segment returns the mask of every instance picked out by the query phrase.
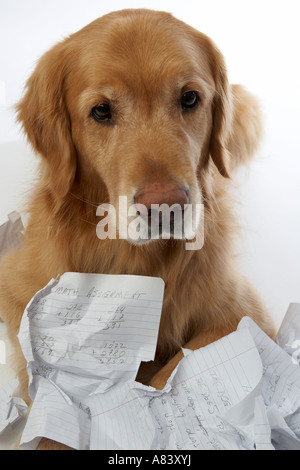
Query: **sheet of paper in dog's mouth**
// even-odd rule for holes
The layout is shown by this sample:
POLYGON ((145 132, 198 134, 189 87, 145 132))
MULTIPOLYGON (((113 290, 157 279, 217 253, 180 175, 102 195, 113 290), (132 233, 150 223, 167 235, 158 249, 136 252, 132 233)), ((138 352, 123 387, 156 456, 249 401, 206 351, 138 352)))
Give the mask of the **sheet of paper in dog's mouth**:
POLYGON ((70 376, 79 375, 89 383, 89 394, 104 391, 121 380, 134 379, 141 361, 149 361, 154 359, 161 313, 164 289, 163 279, 145 276, 65 273, 58 279, 53 279, 43 289, 36 293, 25 309, 18 337, 25 357, 28 363, 28 371, 30 379, 30 396, 35 396, 35 385, 34 376, 41 376, 53 381, 56 385, 60 385, 60 375, 63 381, 69 372, 70 376))

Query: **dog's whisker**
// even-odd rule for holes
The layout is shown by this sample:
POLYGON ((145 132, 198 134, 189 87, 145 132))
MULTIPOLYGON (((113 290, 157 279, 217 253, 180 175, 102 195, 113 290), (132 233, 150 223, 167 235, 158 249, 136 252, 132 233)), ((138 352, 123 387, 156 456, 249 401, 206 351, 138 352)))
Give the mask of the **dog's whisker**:
POLYGON ((85 219, 82 218, 78 218, 79 220, 87 223, 94 226, 97 226, 97 223, 94 223, 85 219))
POLYGON ((80 201, 95 207, 97 208, 100 204, 108 202, 108 199, 106 198, 100 202, 91 201, 85 198, 75 194, 73 192, 69 191, 69 194, 80 201))

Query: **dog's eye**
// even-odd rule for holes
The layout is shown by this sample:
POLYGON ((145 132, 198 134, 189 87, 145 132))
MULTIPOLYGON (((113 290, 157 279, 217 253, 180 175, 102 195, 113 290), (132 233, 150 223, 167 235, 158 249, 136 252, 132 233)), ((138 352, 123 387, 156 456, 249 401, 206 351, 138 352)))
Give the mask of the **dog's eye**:
POLYGON ((91 113, 92 118, 99 122, 102 122, 110 120, 112 116, 111 117, 111 112, 110 107, 108 104, 104 103, 102 104, 101 104, 92 108, 91 113))
POLYGON ((183 110, 186 110, 191 109, 196 107, 200 100, 198 93, 194 91, 190 91, 184 93, 181 98, 181 105, 183 110))

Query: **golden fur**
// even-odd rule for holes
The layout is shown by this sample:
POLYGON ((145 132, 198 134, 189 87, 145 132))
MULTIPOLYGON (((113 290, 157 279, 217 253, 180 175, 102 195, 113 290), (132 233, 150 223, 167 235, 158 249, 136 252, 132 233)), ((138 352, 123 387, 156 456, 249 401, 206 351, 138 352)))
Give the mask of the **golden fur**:
MULTIPOLYGON (((165 281, 165 293, 156 356, 154 364, 142 364, 138 378, 148 384, 156 372, 165 366, 152 380, 153 385, 161 387, 180 358, 180 348, 187 344, 194 349, 209 343, 233 331, 243 315, 251 316, 269 335, 274 336, 274 325, 253 288, 237 269, 233 249, 236 227, 230 194, 231 176, 236 165, 247 162, 257 149, 261 135, 260 111, 256 99, 239 85, 229 85, 223 56, 209 38, 166 13, 143 10, 123 10, 100 18, 55 46, 42 57, 27 84, 26 93, 17 108, 18 117, 34 149, 41 156, 39 181, 33 190, 29 209, 30 217, 22 246, 6 256, 0 267, 0 315, 7 325, 9 336, 17 351, 16 367, 21 381, 21 393, 28 401, 25 363, 16 338, 24 308, 33 295, 54 277, 68 271, 159 276, 165 281), (154 181, 172 181, 189 184, 192 202, 199 202, 199 193, 205 206, 205 226, 204 247, 197 251, 187 251, 183 240, 159 240, 138 246, 126 240, 99 240, 96 235, 96 207, 104 201, 116 205, 119 193, 132 199, 135 190, 149 180, 154 181), (90 109, 105 100, 114 102, 115 123, 97 123, 91 119, 90 109), (183 115, 178 105, 180 94, 187 89, 200 90, 201 102, 197 109, 183 115)), ((44 439, 40 447, 59 448, 55 444, 44 439)))

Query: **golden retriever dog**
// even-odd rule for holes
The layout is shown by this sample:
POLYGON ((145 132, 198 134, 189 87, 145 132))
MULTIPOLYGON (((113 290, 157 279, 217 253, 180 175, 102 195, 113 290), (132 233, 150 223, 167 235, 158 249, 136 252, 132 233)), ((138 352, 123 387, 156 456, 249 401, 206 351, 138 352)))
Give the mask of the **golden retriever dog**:
MULTIPOLYGON (((248 161, 256 153, 262 132, 260 110, 256 99, 241 86, 229 84, 223 55, 208 37, 165 12, 138 9, 114 12, 98 19, 56 45, 41 58, 27 84, 25 93, 17 107, 18 119, 35 151, 41 156, 39 178, 32 192, 28 211, 30 215, 22 246, 5 257, 0 268, 0 314, 7 326, 8 334, 17 352, 15 364, 21 385, 20 394, 28 401, 26 364, 18 344, 17 335, 25 306, 34 294, 60 273, 72 271, 86 273, 129 274, 161 277, 166 284, 155 361, 141 364, 137 379, 161 389, 182 356, 180 351, 183 346, 194 349, 204 346, 234 331, 243 315, 250 316, 270 337, 275 335, 274 325, 254 289, 238 270, 234 254, 234 241, 237 231, 231 193, 232 177, 235 167, 248 161), (95 211, 100 204, 109 203, 118 208, 119 195, 127 196, 128 204, 139 203, 151 210, 151 204, 204 204, 204 246, 197 250, 187 250, 183 239, 152 239, 139 242, 123 237, 99 239, 95 233, 99 219, 95 211)), ((44 438, 38 448, 66 448, 44 438)))

